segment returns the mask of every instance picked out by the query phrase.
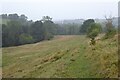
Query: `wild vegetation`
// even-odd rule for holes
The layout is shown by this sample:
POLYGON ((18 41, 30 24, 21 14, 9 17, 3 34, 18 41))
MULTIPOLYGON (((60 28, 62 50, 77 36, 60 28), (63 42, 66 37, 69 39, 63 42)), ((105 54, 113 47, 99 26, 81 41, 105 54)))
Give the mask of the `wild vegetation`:
POLYGON ((17 16, 19 15, 17 14, 12 14, 6 15, 8 14, 2 14, 1 17, 3 22, 2 25, 2 36, 3 34, 2 38, 3 44, 2 46, 4 47, 13 46, 21 45, 24 44, 33 43, 45 40, 49 40, 55 36, 53 35, 74 35, 79 34, 79 25, 75 24, 63 24, 61 25, 55 24, 49 16, 43 16, 43 18, 41 20, 33 22, 32 20, 30 21, 28 21, 26 16, 24 15, 17 16))
POLYGON ((2 18, 6 19, 6 18, 10 20, 6 23, 8 24, 2 24, 2 32, 3 38, 2 36, 3 42, 3 47, 6 46, 13 46, 29 43, 33 43, 47 39, 53 38, 52 37, 54 33, 52 33, 54 28, 51 28, 55 26, 55 24, 50 20, 52 19, 48 19, 51 17, 44 17, 44 21, 39 21, 31 22, 27 21, 27 17, 24 15, 19 16, 16 14, 9 14, 8 16, 4 14, 3 16, 2 14, 2 18), (48 26, 49 24, 49 28, 48 26), (5 16, 7 17, 4 17, 5 16))
POLYGON ((99 40, 94 47, 95 49, 93 50, 91 46, 88 44, 89 38, 88 38, 83 35, 79 36, 71 35, 72 36, 65 35, 67 36, 57 36, 52 39, 53 40, 48 41, 44 41, 37 43, 33 44, 29 44, 21 46, 15 47, 3 48, 3 77, 8 78, 12 77, 17 78, 22 78, 20 77, 27 78, 31 77, 34 78, 61 78, 59 77, 66 78, 72 77, 75 78, 116 78, 118 74, 117 61, 118 63, 117 44, 117 37, 111 38, 113 39, 108 39, 103 41, 99 40))
POLYGON ((43 16, 43 18, 37 21, 28 21, 26 16, 24 15, 11 14, 7 15, 8 14, 3 14, 0 16, 4 19, 4 23, 2 23, 2 37, 3 45, 2 52, 3 50, 2 57, 3 61, 2 63, 3 73, 3 77, 6 78, 59 78, 71 78, 69 77, 76 78, 117 78, 118 76, 118 56, 117 52, 118 50, 117 37, 118 39, 117 29, 113 26, 112 22, 112 18, 106 18, 106 25, 104 29, 101 24, 97 23, 94 19, 89 19, 84 21, 82 25, 78 24, 57 24, 53 22, 51 17, 47 16, 43 16))

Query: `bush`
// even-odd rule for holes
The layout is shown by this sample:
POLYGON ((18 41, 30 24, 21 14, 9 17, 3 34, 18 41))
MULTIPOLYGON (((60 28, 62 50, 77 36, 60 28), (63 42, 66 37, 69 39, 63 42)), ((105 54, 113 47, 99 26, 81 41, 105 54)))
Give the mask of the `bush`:
POLYGON ((31 35, 25 34, 21 34, 19 37, 19 42, 20 44, 33 43, 34 41, 33 37, 31 35))
POLYGON ((91 44, 94 45, 95 45, 95 37, 98 36, 98 35, 101 31, 101 25, 96 23, 92 23, 94 24, 90 24, 92 25, 88 28, 87 35, 90 39, 91 37, 91 44))
POLYGON ((50 33, 46 32, 45 35, 45 40, 49 40, 53 38, 54 36, 50 33))
POLYGON ((110 30, 106 32, 105 37, 104 35, 103 39, 108 39, 114 37, 117 32, 116 29, 113 28, 111 29, 110 30))

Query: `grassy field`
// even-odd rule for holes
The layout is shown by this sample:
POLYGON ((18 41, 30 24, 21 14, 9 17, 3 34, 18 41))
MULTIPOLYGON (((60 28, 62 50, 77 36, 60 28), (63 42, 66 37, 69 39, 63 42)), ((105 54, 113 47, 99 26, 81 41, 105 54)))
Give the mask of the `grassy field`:
POLYGON ((117 64, 118 60, 117 49, 117 41, 116 37, 111 39, 105 40, 99 40, 95 46, 91 46, 88 44, 89 40, 89 39, 82 35, 81 36, 79 35, 77 36, 73 35, 71 36, 68 35, 64 36, 56 36, 53 40, 45 41, 33 44, 29 44, 20 46, 14 47, 3 48, 3 73, 3 77, 7 77, 8 78, 12 77, 19 78, 23 77, 28 78, 26 77, 39 78, 60 78, 62 77, 67 78, 71 77, 76 78, 102 78, 109 77, 113 78, 117 77, 118 73, 117 64))

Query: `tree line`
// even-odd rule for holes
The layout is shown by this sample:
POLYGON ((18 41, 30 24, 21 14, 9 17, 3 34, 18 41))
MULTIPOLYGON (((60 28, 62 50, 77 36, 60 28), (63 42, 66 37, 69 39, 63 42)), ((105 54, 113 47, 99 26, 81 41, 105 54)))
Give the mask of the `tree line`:
MULTIPOLYGON (((100 24, 95 22, 94 19, 89 19, 84 21, 82 25, 78 24, 73 24, 75 23, 69 24, 56 24, 53 22, 51 17, 47 16, 43 16, 41 20, 35 21, 35 22, 31 20, 29 21, 27 20, 27 16, 26 16, 23 14, 19 16, 18 14, 12 14, 6 15, 8 14, 2 14, 0 16, 2 20, 8 22, 6 23, 2 23, 2 45, 3 47, 14 46, 26 44, 39 42, 40 41, 53 39, 54 35, 76 35, 85 34, 93 40, 94 40, 97 35, 103 31, 103 30, 100 24)), ((109 20, 105 25, 109 27, 106 27, 106 38, 111 34, 115 33, 114 27, 113 26, 109 20)))
POLYGON ((57 24, 57 28, 56 26, 57 30, 56 28, 57 32, 56 34, 59 35, 79 35, 80 33, 80 26, 82 25, 78 24, 72 23, 71 24, 70 23, 66 24, 57 24))
POLYGON ((2 15, 2 18, 3 20, 8 19, 7 24, 2 24, 2 45, 3 47, 10 46, 15 46, 25 44, 38 42, 39 41, 51 39, 55 33, 55 29, 54 31, 55 27, 54 29, 55 25, 54 22, 52 22, 51 18, 47 16, 44 16, 42 20, 37 21, 33 22, 31 21, 27 21, 27 17, 25 15, 19 16, 16 14, 12 14, 10 15, 2 15), (5 17, 6 16, 8 17, 5 17))
POLYGON ((19 16, 18 14, 12 14, 6 15, 8 14, 2 14, 1 16, 0 14, 1 19, 5 22, 8 22, 6 23, 2 23, 2 46, 5 47, 12 46, 16 46, 25 44, 34 43, 45 40, 49 40, 53 38, 55 34, 56 35, 74 35, 79 34, 79 26, 75 24, 65 24, 59 25, 61 24, 56 24, 53 22, 51 17, 47 16, 43 16, 41 20, 35 21, 35 22, 31 20, 29 21, 27 20, 27 16, 26 16, 23 14, 19 16))

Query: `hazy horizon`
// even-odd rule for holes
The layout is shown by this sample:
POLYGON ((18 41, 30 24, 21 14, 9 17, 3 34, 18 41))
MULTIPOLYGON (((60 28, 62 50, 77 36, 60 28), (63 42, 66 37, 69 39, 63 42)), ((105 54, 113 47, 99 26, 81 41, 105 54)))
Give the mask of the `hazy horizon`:
POLYGON ((28 3, 28 0, 24 1, 24 0, 19 1, 11 0, 11 2, 7 0, 1 0, 1 4, 2 6, 0 7, 1 9, 0 14, 10 14, 17 13, 18 15, 25 14, 28 18, 28 20, 39 20, 43 17, 41 16, 48 16, 52 17, 54 21, 58 20, 75 19, 86 19, 90 18, 97 19, 95 18, 104 19, 104 17, 106 14, 109 18, 109 15, 113 15, 111 16, 116 17, 118 16, 118 0, 105 0, 107 1, 101 0, 96 1, 94 0, 87 0, 89 1, 85 0, 84 1, 76 0, 65 0, 67 1, 61 0, 30 0, 28 3))

